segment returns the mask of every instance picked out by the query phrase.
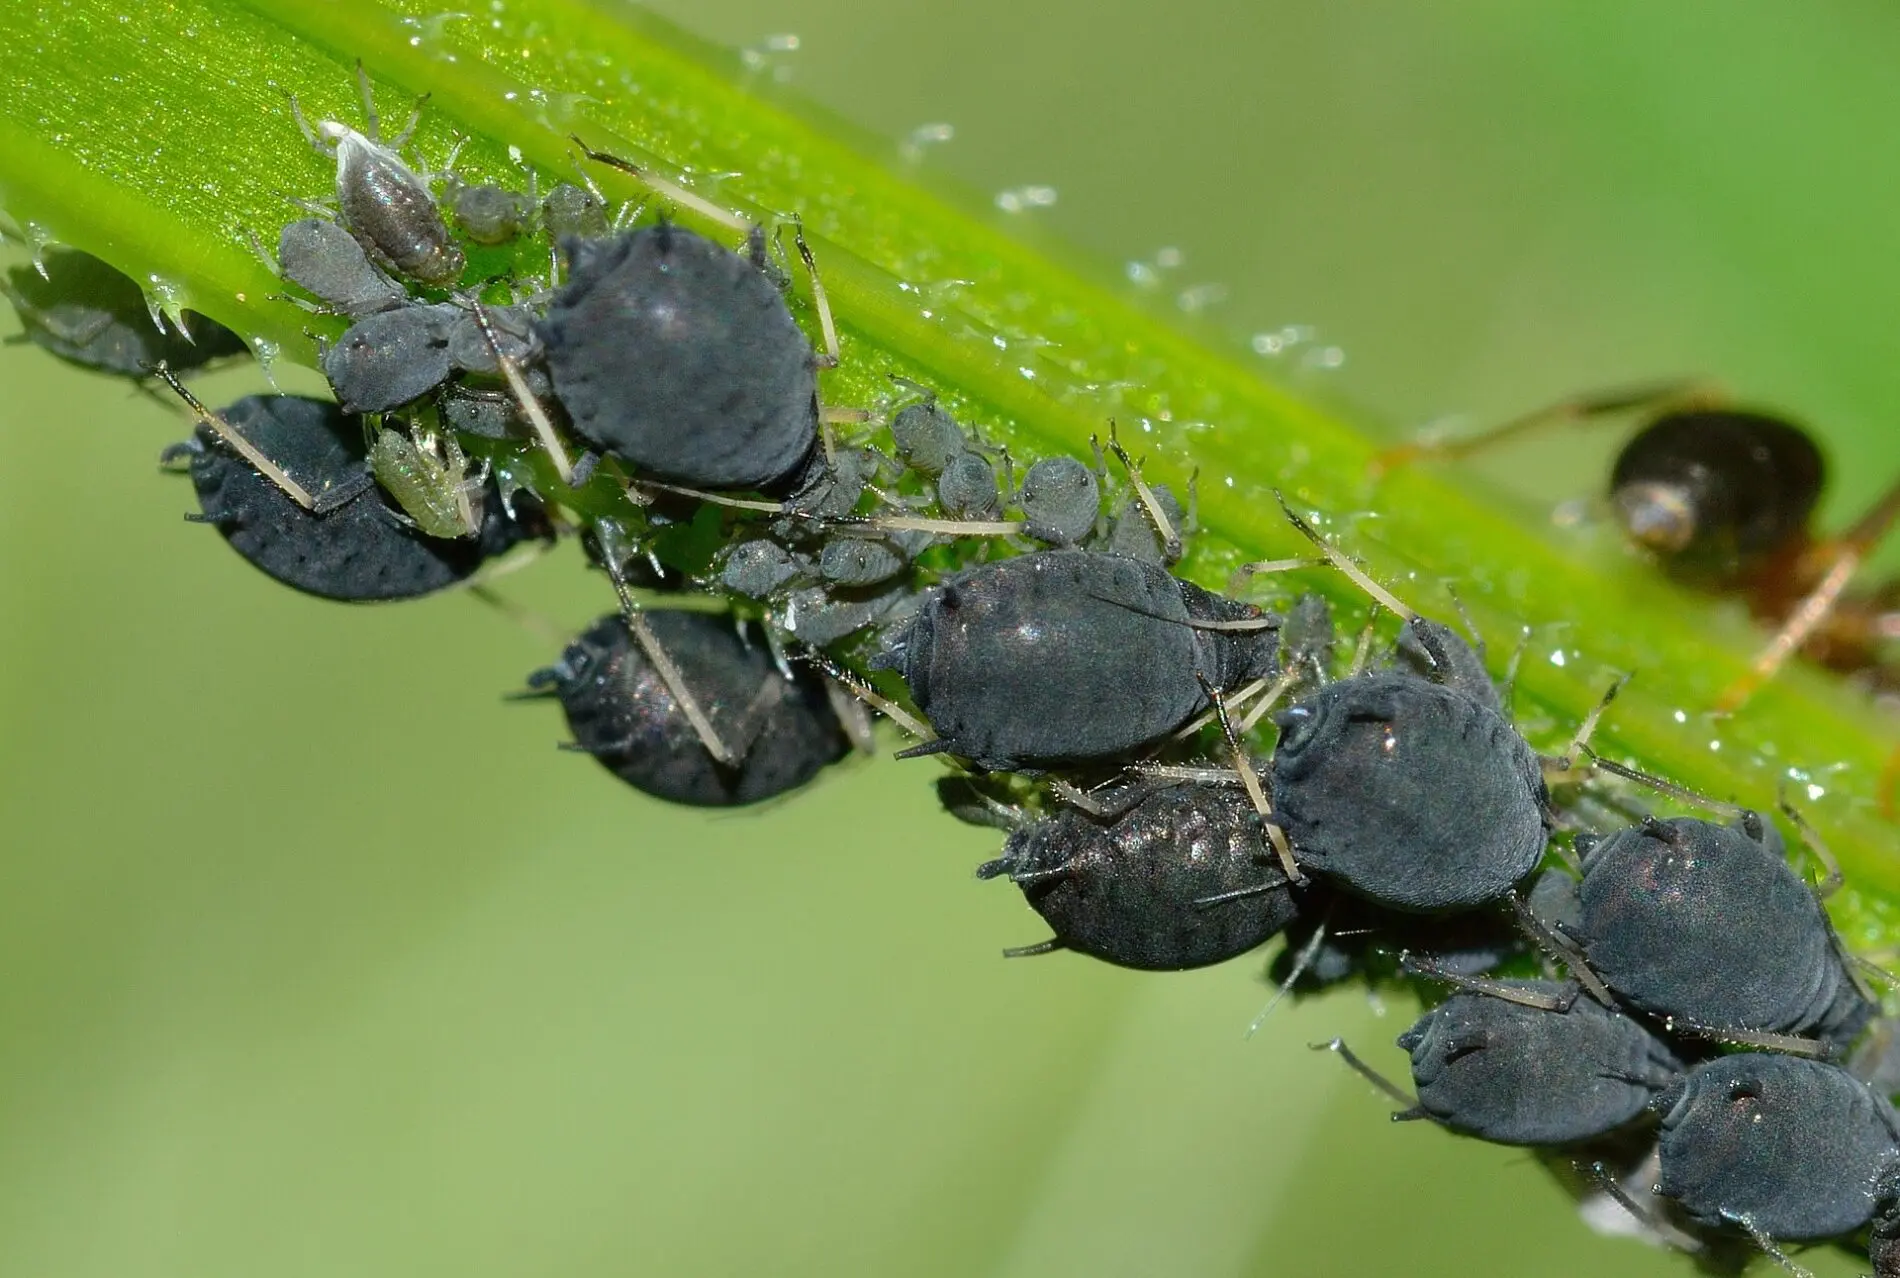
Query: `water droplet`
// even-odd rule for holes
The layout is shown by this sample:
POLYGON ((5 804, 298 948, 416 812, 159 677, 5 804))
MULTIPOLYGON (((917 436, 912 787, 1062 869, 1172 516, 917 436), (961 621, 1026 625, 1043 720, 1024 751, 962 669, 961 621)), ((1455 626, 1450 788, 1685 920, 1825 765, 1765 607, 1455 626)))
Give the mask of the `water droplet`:
POLYGON ((1019 213, 1035 208, 1051 207, 1056 204, 1058 196, 1056 188, 1046 185, 1030 185, 1022 187, 1007 189, 998 193, 995 198, 996 207, 1006 212, 1019 213))

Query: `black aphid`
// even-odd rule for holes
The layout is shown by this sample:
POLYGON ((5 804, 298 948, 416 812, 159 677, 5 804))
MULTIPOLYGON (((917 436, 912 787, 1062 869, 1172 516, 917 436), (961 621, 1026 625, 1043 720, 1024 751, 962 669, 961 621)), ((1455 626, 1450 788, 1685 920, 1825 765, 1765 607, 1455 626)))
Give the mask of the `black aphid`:
POLYGON ((372 263, 356 238, 338 224, 315 217, 288 223, 280 233, 277 258, 280 275, 311 293, 327 308, 348 316, 360 317, 406 305, 409 297, 403 287, 372 263))
POLYGON ((702 489, 783 492, 795 487, 818 450, 817 368, 820 362, 768 272, 762 237, 754 235, 752 255, 743 256, 681 227, 665 223, 601 239, 563 240, 570 276, 553 297, 540 332, 555 393, 576 432, 601 452, 630 464, 638 474, 702 489))
POLYGON ((313 129, 304 117, 293 95, 290 102, 297 125, 313 148, 336 161, 336 199, 341 221, 379 267, 428 285, 446 286, 457 282, 467 262, 451 236, 426 182, 397 153, 412 135, 420 117, 420 102, 397 137, 383 144, 369 79, 360 62, 356 70, 368 128, 367 136, 335 120, 323 120, 313 129))
POLYGON ((1557 1007, 1538 1006, 1478 991, 1458 992, 1423 1016, 1396 1041, 1410 1055, 1420 1114, 1459 1132, 1502 1144, 1548 1146, 1571 1144, 1604 1135, 1636 1119, 1682 1071, 1682 1063, 1669 1046, 1638 1022, 1579 994, 1576 985, 1531 980, 1504 988, 1557 1007))
POLYGON ((778 669, 763 643, 746 643, 730 617, 694 611, 652 611, 642 617, 736 760, 730 767, 716 762, 664 679, 617 613, 602 618, 567 648, 559 662, 528 677, 529 686, 558 695, 578 746, 631 786, 669 801, 699 806, 731 806, 759 802, 798 788, 847 751, 848 742, 819 677, 802 667, 789 678, 778 669))
POLYGON ((1605 836, 1582 835, 1576 841, 1583 868, 1576 936, 1591 969, 1624 1000, 1655 1015, 1712 1031, 1746 1030, 1809 1036, 1839 1045, 1858 1033, 1875 1010, 1853 983, 1843 962, 1830 924, 1814 892, 1788 865, 1779 832, 1751 812, 1727 826, 1693 818, 1649 821, 1605 836))
POLYGON ((1849 1073, 1833 1065, 1800 1057, 1751 1052, 1717 1057, 1694 1068, 1656 1102, 1662 1113, 1657 1190, 1699 1225, 1715 1229, 1740 1227, 1760 1238, 1798 1241, 1837 1237, 1862 1228, 1874 1213, 1876 1185, 1900 1156, 1900 1121, 1890 1105, 1849 1073))
POLYGON ((391 600, 425 595, 465 581, 491 557, 546 529, 532 498, 517 493, 512 512, 489 487, 479 536, 446 540, 425 535, 399 521, 370 484, 363 422, 328 402, 295 396, 252 396, 241 399, 220 413, 220 425, 201 424, 192 439, 167 451, 167 460, 186 458, 202 514, 246 560, 280 582, 310 594, 345 601, 391 600), (268 476, 234 448, 233 435, 277 474, 268 476))
POLYGON ((1233 603, 1140 560, 1098 552, 1046 551, 980 565, 931 589, 914 617, 873 661, 873 667, 897 669, 939 738, 906 753, 951 752, 991 770, 1016 770, 1123 757, 1175 731, 1209 704, 1200 678, 1222 691, 1272 673, 1275 642, 1272 620, 1251 606, 1233 603), (1256 629, 1211 629, 1209 623, 1259 623, 1256 629))
POLYGON ((1869 1255, 1874 1267, 1874 1278, 1900 1278, 1900 1164, 1887 1168, 1876 1185, 1873 1219, 1869 1237, 1869 1255))
POLYGON ((1012 832, 1000 858, 978 868, 980 878, 1009 877, 1054 931, 1054 940, 1017 953, 1069 949, 1126 967, 1150 970, 1186 969, 1218 963, 1264 944, 1295 916, 1297 909, 1246 796, 1235 788, 1179 783, 1151 790, 1118 814, 1105 818, 1067 807, 1012 832))
POLYGON ((385 412, 418 399, 446 381, 451 374, 450 341, 452 330, 466 318, 460 308, 447 304, 407 304, 358 319, 335 344, 321 351, 321 366, 345 412, 385 412))
POLYGON ((38 259, 45 275, 28 264, 9 268, 4 291, 21 319, 26 338, 60 358, 94 370, 145 378, 159 362, 179 371, 197 367, 217 358, 248 353, 243 340, 230 330, 192 311, 182 312, 182 327, 165 325, 136 282, 97 257, 77 250, 49 247, 38 259))
POLYGON ((1398 648, 1405 667, 1341 679, 1273 716, 1281 734, 1269 769, 1276 821, 1288 836, 1299 864, 1372 901, 1400 911, 1433 912, 1472 907, 1500 898, 1536 867, 1544 852, 1552 820, 1539 759, 1504 716, 1493 685, 1473 649, 1446 626, 1415 616, 1406 622, 1398 648))

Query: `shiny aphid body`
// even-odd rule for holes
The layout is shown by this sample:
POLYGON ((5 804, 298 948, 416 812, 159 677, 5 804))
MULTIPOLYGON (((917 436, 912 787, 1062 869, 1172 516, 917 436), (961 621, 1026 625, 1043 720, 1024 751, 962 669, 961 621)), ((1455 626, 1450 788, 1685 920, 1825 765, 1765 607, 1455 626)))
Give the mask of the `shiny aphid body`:
POLYGON ((234 453, 219 435, 205 426, 169 455, 187 458, 205 522, 212 524, 244 559, 280 582, 313 595, 349 602, 420 597, 467 581, 487 560, 543 529, 533 500, 519 495, 512 514, 492 489, 484 491, 480 537, 440 539, 403 524, 370 485, 362 422, 327 402, 295 396, 250 396, 233 403, 219 416, 307 491, 341 498, 320 511, 306 509, 280 486, 234 453))
POLYGON ((750 258, 683 228, 664 223, 601 239, 562 241, 570 271, 538 328, 554 390, 576 433, 604 453, 653 478, 703 489, 784 492, 796 487, 818 447, 817 357, 768 272, 761 239, 750 258))
POLYGON ((1652 821, 1604 836, 1580 835, 1576 846, 1583 866, 1575 937, 1589 965, 1611 990, 1634 1006, 1690 1029, 1784 1033, 1843 1044, 1854 1037, 1876 1011, 1848 975, 1829 922, 1812 889, 1789 867, 1779 832, 1750 813, 1728 826, 1691 818, 1652 821))
POLYGON ((1714 1230, 1742 1227, 1771 1239, 1799 1241, 1839 1237, 1862 1228, 1874 1213, 1877 1182, 1900 1160, 1900 1122, 1890 1104, 1845 1070, 1828 1063, 1792 1056, 1750 1052, 1717 1057, 1694 1068, 1656 1101, 1661 1120, 1658 1192, 1699 1225, 1714 1230))
POLYGON ((916 614, 872 664, 899 672, 916 704, 940 737, 919 752, 944 751, 970 759, 986 770, 1022 770, 1124 758, 1176 730, 1209 705, 1200 678, 1227 690, 1274 671, 1275 621, 1250 605, 1236 604, 1172 576, 1158 565, 1097 551, 1044 551, 979 565, 930 589, 916 614), (1257 629, 1212 630, 1196 622, 1258 622, 1257 629))
POLYGON ((1552 820, 1538 758, 1501 712, 1495 689, 1470 645, 1443 625, 1413 617, 1402 632, 1399 656, 1410 665, 1341 679, 1274 715, 1281 734, 1268 770, 1277 817, 1302 867, 1388 909, 1426 913, 1469 908, 1499 899, 1537 866, 1544 853, 1552 820))
POLYGON ((1674 1051, 1640 1023, 1581 994, 1576 986, 1536 980, 1515 987, 1535 995, 1569 1000, 1562 1010, 1529 1005, 1481 992, 1459 992, 1424 1014, 1397 1042, 1410 1055, 1420 1114, 1454 1130, 1496 1143, 1530 1146, 1560 1146, 1593 1139, 1635 1121, 1684 1068, 1674 1051))
POLYGON ((192 311, 183 312, 183 329, 161 321, 136 282, 100 259, 74 249, 49 248, 40 253, 38 270, 29 264, 9 268, 3 290, 20 317, 26 338, 58 357, 86 368, 136 378, 147 377, 161 361, 177 372, 198 367, 220 357, 247 354, 247 346, 234 332, 192 311))
POLYGON ((1149 970, 1179 970, 1222 962, 1264 944, 1296 916, 1297 908, 1245 794, 1235 788, 1178 783, 1152 789, 1116 815, 1104 817, 1065 807, 1012 832, 999 858, 978 868, 979 878, 1009 877, 1056 934, 1050 947, 1073 950, 1121 966, 1149 970))
POLYGON ((629 785, 666 800, 697 806, 730 806, 761 802, 799 787, 847 752, 848 742, 818 676, 801 667, 791 678, 779 671, 762 642, 747 643, 729 616, 695 611, 651 611, 643 617, 721 736, 740 756, 730 767, 715 760, 619 614, 604 616, 570 645, 557 664, 529 676, 528 685, 559 697, 577 745, 629 785))

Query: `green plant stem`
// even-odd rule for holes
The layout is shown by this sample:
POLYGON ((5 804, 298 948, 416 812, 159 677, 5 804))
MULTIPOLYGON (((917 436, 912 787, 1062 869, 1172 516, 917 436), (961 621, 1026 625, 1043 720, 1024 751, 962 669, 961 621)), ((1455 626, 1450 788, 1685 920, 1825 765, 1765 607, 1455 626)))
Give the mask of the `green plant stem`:
MULTIPOLYGON (((1888 733, 1865 700, 1823 676, 1792 670, 1727 723, 1704 713, 1744 667, 1760 637, 1729 611, 1671 588, 1618 550, 1523 521, 1460 485, 1454 468, 1411 468, 1375 485, 1367 476, 1376 441, 1344 415, 1273 387, 1222 340, 1185 332, 1014 238, 989 217, 918 188, 849 127, 758 94, 734 61, 641 14, 561 0, 529 0, 474 17, 441 16, 407 0, 8 3, 0 5, 14 50, 0 65, 0 201, 27 234, 84 247, 150 284, 168 306, 189 305, 239 330, 269 357, 309 362, 315 337, 340 326, 292 306, 244 237, 250 227, 268 243, 287 215, 286 195, 321 196, 334 174, 293 128, 284 94, 295 93, 310 116, 361 122, 350 67, 359 56, 376 76, 385 120, 399 119, 406 96, 430 94, 413 152, 437 161, 463 136, 459 172, 520 185, 510 146, 549 184, 577 173, 571 136, 677 178, 748 219, 803 218, 843 333, 845 363, 823 383, 830 402, 877 407, 889 402, 892 373, 924 381, 1022 461, 1054 451, 1080 452, 1114 418, 1155 478, 1178 484, 1198 472, 1201 532, 1185 571, 1216 588, 1238 561, 1302 552, 1271 491, 1336 516, 1328 530, 1411 603, 1440 616, 1452 608, 1446 584, 1498 649, 1532 628, 1518 686, 1518 715, 1539 744, 1558 744, 1620 671, 1636 676, 1605 719, 1597 742, 1609 753, 1703 791, 1766 808, 1791 768, 1813 781, 1797 793, 1850 874, 1836 913, 1856 945, 1879 944, 1900 886, 1894 831, 1872 804, 1888 733)), ((1298 581, 1361 609, 1364 601, 1333 573, 1307 572, 1298 581)), ((642 198, 637 180, 589 168, 612 197, 642 198)), ((547 252, 535 242, 509 267, 530 270, 547 252)))

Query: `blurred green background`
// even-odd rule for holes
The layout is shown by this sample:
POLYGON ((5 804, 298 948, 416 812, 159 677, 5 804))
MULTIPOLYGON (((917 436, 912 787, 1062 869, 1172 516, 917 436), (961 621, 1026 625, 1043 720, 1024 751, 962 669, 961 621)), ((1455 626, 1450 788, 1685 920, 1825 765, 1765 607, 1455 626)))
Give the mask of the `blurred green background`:
MULTIPOLYGON (((191 497, 153 458, 186 428, 177 412, 18 346, 0 350, 0 973, 0 1273, 70 1276, 666 1274, 1227 1275, 1314 1273, 1686 1274, 1688 1262, 1592 1235, 1527 1156, 1385 1121, 1387 1106, 1306 1043, 1339 1033, 1376 1050, 1410 1020, 1350 989, 1241 1033, 1264 999, 1257 959, 1171 977, 1116 972, 1070 956, 1004 963, 997 949, 1045 935, 1014 892, 970 877, 997 841, 932 811, 929 764, 863 763, 764 813, 707 817, 647 803, 582 759, 557 753, 558 714, 499 701, 551 648, 467 597, 352 610, 275 589, 180 515, 191 497)), ((1900 17, 1889 5, 1438 2, 1372 6, 1191 0, 1140 3, 667 0, 663 13, 734 47, 797 33, 759 69, 897 144, 920 124, 956 126, 920 167, 982 194, 1046 183, 1057 203, 1012 216, 1121 272, 1177 248, 1156 297, 1218 284, 1226 296, 1202 313, 1239 343, 1301 325, 1313 336, 1260 361, 1264 373, 1367 404, 1397 433, 1449 412, 1486 422, 1567 391, 1661 374, 1702 372, 1817 424, 1841 465, 1832 516, 1842 520, 1900 468, 1900 369, 1893 357, 1900 17)), ((1473 468, 1528 513, 1592 490, 1616 442, 1613 430, 1517 450, 1473 468)), ((505 591, 575 629, 609 602, 567 553, 507 580, 505 591)), ((253 387, 254 372, 207 379, 213 400, 253 387)), ((1851 1259, 1810 1255, 1824 1273, 1858 1273, 1851 1259)))

